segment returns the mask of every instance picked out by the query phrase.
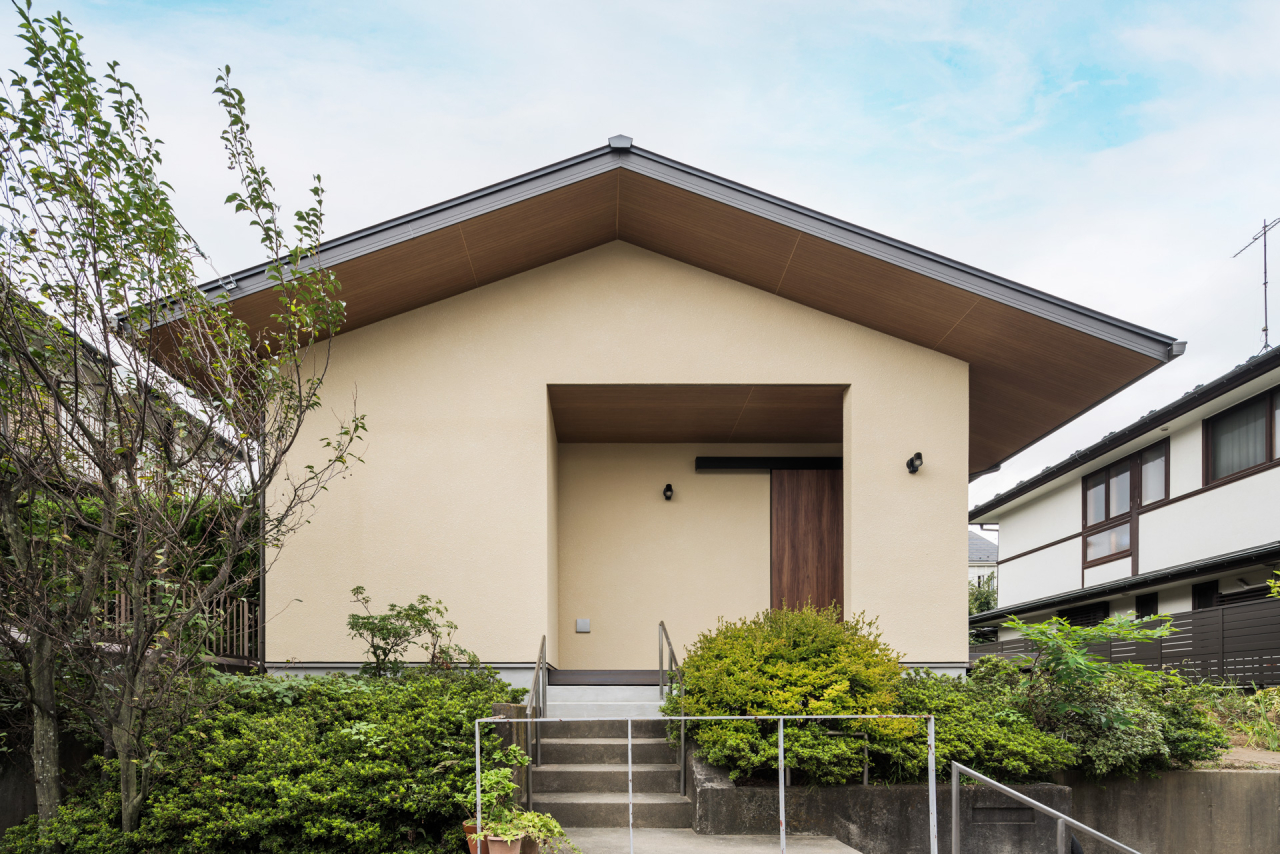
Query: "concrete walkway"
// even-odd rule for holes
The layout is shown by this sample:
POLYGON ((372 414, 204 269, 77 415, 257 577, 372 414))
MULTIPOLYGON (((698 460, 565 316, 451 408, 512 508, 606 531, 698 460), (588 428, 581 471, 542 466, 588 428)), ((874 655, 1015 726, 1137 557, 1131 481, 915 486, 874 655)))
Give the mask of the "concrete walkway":
MULTIPOLYGON (((635 833, 635 854, 778 854, 780 848, 778 835, 699 835, 688 829, 636 828, 635 833)), ((565 828, 569 838, 586 854, 630 854, 630 841, 628 829, 624 828, 565 828)), ((830 837, 805 835, 787 835, 787 854, 859 854, 855 850, 830 837)))

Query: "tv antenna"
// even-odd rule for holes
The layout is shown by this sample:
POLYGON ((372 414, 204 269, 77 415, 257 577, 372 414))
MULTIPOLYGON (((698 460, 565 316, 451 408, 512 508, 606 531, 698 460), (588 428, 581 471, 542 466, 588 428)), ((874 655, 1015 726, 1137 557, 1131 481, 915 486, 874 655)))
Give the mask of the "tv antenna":
POLYGON ((1268 273, 1267 250, 1267 235, 1270 230, 1280 224, 1280 217, 1268 223, 1264 218, 1262 228, 1251 240, 1248 244, 1231 257, 1237 257, 1261 239, 1263 250, 1263 283, 1264 321, 1262 329, 1263 346, 1261 353, 1270 349, 1269 339, 1268 308, 1268 273))

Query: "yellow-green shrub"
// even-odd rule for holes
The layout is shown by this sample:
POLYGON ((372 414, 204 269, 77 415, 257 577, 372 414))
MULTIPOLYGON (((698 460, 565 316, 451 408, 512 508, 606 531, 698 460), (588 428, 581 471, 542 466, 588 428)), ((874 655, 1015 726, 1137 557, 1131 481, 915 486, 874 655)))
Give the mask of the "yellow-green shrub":
MULTIPOLYGON (((839 715, 892 713, 900 670, 897 653, 881 640, 874 623, 859 615, 842 622, 836 610, 772 610, 735 622, 721 622, 715 631, 700 635, 683 663, 685 694, 668 698, 663 713, 670 715, 839 715)), ((790 723, 785 726, 787 765, 804 773, 809 780, 822 784, 838 784, 862 772, 862 741, 830 736, 828 730, 886 732, 897 725, 834 720, 823 722, 790 723)), ((733 780, 777 768, 777 722, 721 721, 691 725, 691 736, 708 762, 729 768, 733 780)))

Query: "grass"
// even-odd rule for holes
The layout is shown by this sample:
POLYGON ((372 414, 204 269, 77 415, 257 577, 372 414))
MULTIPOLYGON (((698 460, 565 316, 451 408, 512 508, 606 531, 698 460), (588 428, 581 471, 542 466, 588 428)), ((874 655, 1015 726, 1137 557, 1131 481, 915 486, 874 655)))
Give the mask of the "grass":
POLYGON ((1280 752, 1280 688, 1273 688, 1250 693, 1236 685, 1224 685, 1210 710, 1231 736, 1232 745, 1280 752))

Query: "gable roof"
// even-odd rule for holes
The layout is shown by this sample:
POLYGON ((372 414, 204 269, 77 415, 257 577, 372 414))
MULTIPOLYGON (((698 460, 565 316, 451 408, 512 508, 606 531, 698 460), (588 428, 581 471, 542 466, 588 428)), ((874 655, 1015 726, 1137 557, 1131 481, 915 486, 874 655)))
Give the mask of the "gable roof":
MULTIPOLYGON (((964 361, 970 364, 970 472, 989 469, 1181 353, 1173 338, 1117 319, 638 148, 626 137, 612 137, 610 144, 523 175, 326 242, 318 250, 319 261, 336 269, 347 305, 346 332, 615 240, 621 240, 964 361)), ((207 294, 233 300, 233 310, 253 327, 268 323, 275 306, 264 263, 204 285, 207 294)))
POLYGON ((1166 406, 1153 410, 1129 425, 1109 434, 1088 448, 1076 452, 1057 464, 1046 467, 1038 474, 972 508, 969 515, 970 522, 995 521, 986 518, 990 513, 1071 472, 1081 468, 1139 438, 1165 424, 1191 412, 1230 392, 1272 371, 1280 369, 1280 348, 1275 348, 1252 357, 1245 362, 1215 379, 1197 386, 1166 406))
POLYGON ((968 560, 969 564, 982 563, 997 563, 997 545, 986 538, 972 531, 968 531, 968 560))

